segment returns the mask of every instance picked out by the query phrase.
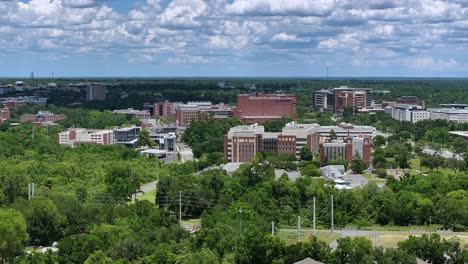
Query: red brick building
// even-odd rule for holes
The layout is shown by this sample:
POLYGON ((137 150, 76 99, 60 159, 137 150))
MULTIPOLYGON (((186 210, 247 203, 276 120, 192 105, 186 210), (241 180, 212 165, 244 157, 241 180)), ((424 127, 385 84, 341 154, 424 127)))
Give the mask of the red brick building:
POLYGON ((301 149, 306 146, 310 148, 314 154, 318 152, 318 129, 319 125, 315 124, 297 124, 293 122, 286 125, 281 132, 276 133, 264 132, 264 127, 260 125, 250 125, 238 126, 231 129, 225 137, 224 146, 224 151, 225 159, 229 162, 251 162, 254 156, 260 152, 272 152, 287 155, 291 155, 299 158, 301 149))
POLYGON ((167 100, 163 101, 165 102, 159 102, 154 105, 153 111, 153 115, 156 117, 160 117, 171 118, 172 120, 172 103, 167 100))
POLYGON ((214 118, 226 118, 232 116, 232 109, 230 105, 220 104, 213 105, 211 102, 188 102, 187 104, 181 103, 172 103, 168 101, 155 103, 153 112, 155 117, 162 117, 170 119, 172 122, 176 122, 180 126, 188 126, 192 120, 200 118, 204 113, 211 112, 214 118))
POLYGON ((0 124, 5 122, 9 119, 11 118, 11 113, 9 108, 8 107, 4 107, 4 108, 0 110, 0 124))
POLYGON ((238 118, 243 122, 254 123, 259 123, 270 120, 276 120, 284 117, 293 118, 296 116, 296 96, 294 95, 259 94, 243 94, 237 96, 237 107, 233 111, 233 115, 238 118))
POLYGON ((354 156, 357 155, 361 158, 362 161, 367 162, 371 161, 371 137, 346 137, 343 142, 329 142, 320 144, 319 150, 320 158, 321 163, 330 160, 343 159, 350 162, 352 161, 354 156))
POLYGON ((25 114, 20 117, 20 121, 23 123, 26 122, 41 123, 52 122, 56 122, 62 120, 66 118, 66 115, 60 114, 54 114, 50 112, 44 111, 40 111, 36 114, 25 114))

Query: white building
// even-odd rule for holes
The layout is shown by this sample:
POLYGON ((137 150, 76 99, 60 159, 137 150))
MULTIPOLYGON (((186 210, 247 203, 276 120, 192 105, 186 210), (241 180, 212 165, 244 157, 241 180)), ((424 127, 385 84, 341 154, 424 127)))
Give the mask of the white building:
POLYGON ((390 107, 390 106, 385 109, 385 112, 391 115, 393 119, 415 123, 422 120, 426 120, 431 119, 431 120, 440 119, 451 121, 459 123, 463 123, 468 122, 468 109, 442 108, 430 108, 426 110, 423 109, 422 106, 416 105, 396 105, 390 107))
POLYGON ((369 126, 355 126, 351 124, 342 123, 337 126, 321 126, 318 128, 318 132, 320 137, 328 137, 332 134, 332 130, 335 133, 338 138, 355 137, 362 136, 373 137, 376 135, 377 131, 375 127, 369 126))
POLYGON ((89 130, 81 128, 72 128, 67 131, 58 133, 58 143, 62 145, 74 146, 82 144, 88 144, 103 145, 114 144, 114 134, 113 130, 89 130))

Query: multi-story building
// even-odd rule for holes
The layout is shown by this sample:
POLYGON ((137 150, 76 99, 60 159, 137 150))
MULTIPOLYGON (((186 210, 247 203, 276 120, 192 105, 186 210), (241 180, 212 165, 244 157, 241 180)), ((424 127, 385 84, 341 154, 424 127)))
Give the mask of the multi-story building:
POLYGON ((414 106, 418 106, 422 108, 420 109, 424 109, 425 107, 425 102, 421 100, 420 100, 415 96, 403 96, 394 101, 384 101, 381 103, 381 107, 384 108, 388 107, 389 106, 391 107, 405 105, 414 106))
POLYGON ((448 121, 452 121, 458 123, 463 123, 468 122, 468 109, 462 109, 442 108, 430 108, 426 110, 431 113, 430 114, 430 119, 443 119, 448 121))
POLYGON ((376 128, 365 126, 353 126, 349 124, 341 124, 338 126, 328 126, 322 127, 317 124, 299 124, 292 122, 283 127, 282 132, 273 133, 264 131, 264 127, 258 124, 238 126, 230 129, 224 140, 224 153, 226 161, 236 163, 251 162, 254 156, 260 152, 274 152, 280 154, 292 155, 299 159, 301 149, 306 146, 310 148, 313 154, 320 154, 320 160, 324 162, 330 159, 335 159, 340 158, 351 161, 356 153, 366 162, 370 162, 372 137, 376 135, 376 128), (332 137, 333 133, 336 137, 332 137))
POLYGON ((115 114, 124 114, 128 116, 134 116, 138 119, 143 122, 148 119, 150 119, 151 115, 149 111, 147 110, 138 110, 131 108, 127 108, 129 109, 115 110, 112 112, 115 114))
POLYGON ((372 108, 372 96, 370 88, 353 88, 345 86, 341 86, 330 90, 321 90, 314 92, 313 97, 314 109, 322 111, 326 111, 334 113, 342 112, 346 108, 368 109, 372 108))
POLYGON ((163 150, 171 152, 175 150, 176 143, 177 139, 176 133, 172 132, 168 133, 154 133, 154 132, 150 134, 151 139, 157 144, 159 145, 160 150, 163 150))
POLYGON ((237 106, 233 110, 233 115, 243 122, 254 123, 263 122, 269 120, 277 120, 283 118, 294 118, 296 115, 296 96, 294 95, 261 94, 242 94, 237 96, 237 106))
POLYGON ((9 108, 8 107, 4 107, 4 108, 0 110, 0 124, 1 124, 7 121, 7 120, 11 118, 11 112, 9 108))
POLYGON ((2 104, 6 107, 13 109, 19 108, 24 106, 27 104, 37 104, 43 106, 47 105, 48 98, 43 97, 29 96, 24 96, 19 97, 14 97, 0 98, 0 104, 2 104))
POLYGON ((343 141, 337 140, 321 143, 319 152, 320 154, 320 161, 325 162, 329 160, 334 160, 341 159, 351 162, 355 157, 359 157, 362 161, 366 162, 370 162, 371 158, 371 137, 365 137, 361 136, 359 137, 346 137, 343 141))
POLYGON ((64 132, 58 133, 58 143, 62 145, 75 146, 82 144, 108 145, 117 144, 124 145, 128 147, 137 147, 138 143, 138 134, 141 130, 141 128, 136 126, 124 128, 118 128, 103 130, 90 129, 78 128, 71 128, 64 132))
POLYGON ((159 102, 154 105, 153 110, 153 115, 156 117, 163 117, 172 119, 173 107, 173 103, 172 103, 167 100, 163 101, 165 102, 159 102))
POLYGON ((351 124, 342 123, 337 126, 320 126, 318 129, 319 136, 329 138, 334 134, 337 138, 356 137, 363 136, 367 137, 371 137, 371 138, 375 136, 377 132, 376 128, 371 126, 355 126, 351 124))
POLYGON ((36 125, 41 125, 44 123, 53 123, 67 118, 67 116, 63 114, 54 114, 50 112, 46 111, 40 111, 36 114, 24 114, 20 116, 20 120, 22 123, 27 122, 32 122, 36 125))
POLYGON ((422 120, 430 120, 441 119, 458 123, 463 123, 468 122, 468 109, 454 108, 429 108, 425 111, 422 106, 418 105, 396 105, 392 106, 387 106, 384 111, 393 117, 391 118, 401 121, 406 121, 415 123, 422 120))
POLYGON ((87 102, 94 101, 105 101, 106 99, 106 93, 107 89, 105 85, 93 84, 86 87, 86 100, 87 102))
POLYGON ((58 133, 58 143, 62 145, 75 146, 82 144, 86 144, 105 145, 114 144, 114 130, 91 130, 80 128, 72 128, 67 131, 58 133))
POLYGON ((299 124, 292 122, 283 127, 282 132, 274 133, 264 131, 264 127, 256 124, 239 126, 232 128, 225 137, 224 148, 225 159, 229 162, 250 162, 257 153, 262 152, 274 152, 280 154, 291 155, 299 158, 301 149, 306 146, 310 148, 313 153, 317 154, 319 150, 319 137, 318 130, 320 126, 317 124, 299 124))
POLYGON ((238 126, 230 129, 227 136, 225 136, 224 145, 224 151, 225 159, 229 162, 239 163, 250 162, 252 161, 256 154, 262 151, 264 128, 263 126, 253 125, 245 125, 243 126, 238 126))
POLYGON ((134 148, 138 146, 138 134, 141 130, 141 128, 136 126, 132 126, 132 127, 121 128, 117 128, 113 130, 113 144, 117 144, 124 145, 128 147, 134 148))
POLYGON ((332 90, 328 90, 322 89, 313 93, 313 104, 315 109, 321 112, 334 112, 335 104, 335 99, 334 94, 332 90))
POLYGON ((214 105, 210 102, 187 102, 186 104, 182 103, 172 103, 168 101, 163 101, 165 102, 160 102, 154 105, 154 116, 168 118, 180 126, 188 126, 192 120, 200 118, 203 114, 208 113, 212 113, 212 117, 218 119, 227 118, 232 116, 232 107, 228 105, 222 103, 214 105))

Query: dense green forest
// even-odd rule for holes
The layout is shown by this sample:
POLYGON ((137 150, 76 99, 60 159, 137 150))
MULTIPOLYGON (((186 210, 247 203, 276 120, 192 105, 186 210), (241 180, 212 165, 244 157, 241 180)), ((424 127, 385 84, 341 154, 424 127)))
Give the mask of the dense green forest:
MULTIPOLYGON (((384 100, 394 100, 403 95, 413 95, 426 102, 427 107, 436 107, 442 103, 468 103, 468 94, 466 90, 468 86, 468 80, 463 79, 332 79, 328 80, 322 79, 196 79, 181 79, 135 79, 131 80, 121 79, 71 79, 37 80, 42 83, 55 82, 61 87, 71 83, 101 82, 109 84, 106 102, 85 102, 85 88, 79 92, 71 89, 67 90, 51 88, 48 95, 50 104, 61 106, 74 106, 79 103, 86 108, 109 110, 131 107, 137 109, 141 109, 144 103, 152 103, 164 100, 187 102, 188 101, 210 101, 214 103, 235 103, 237 94, 242 93, 248 93, 252 91, 270 93, 295 93, 298 97, 298 115, 306 114, 311 105, 312 91, 341 86, 374 88, 373 96, 376 102, 384 100), (218 88, 218 82, 223 82, 232 88, 218 88), (390 91, 390 93, 381 93, 381 91, 390 91), (252 85, 257 89, 251 89, 252 85)), ((16 92, 17 95, 32 95, 38 92, 45 92, 48 88, 32 91, 16 92)), ((0 83, 9 83, 15 80, 2 79, 0 83)), ((4 96, 15 95, 13 94, 3 95, 4 96)))

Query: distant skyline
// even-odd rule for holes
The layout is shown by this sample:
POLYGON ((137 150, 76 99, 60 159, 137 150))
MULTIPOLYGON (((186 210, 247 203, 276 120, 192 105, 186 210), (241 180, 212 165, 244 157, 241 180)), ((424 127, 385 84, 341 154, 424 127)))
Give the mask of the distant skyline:
POLYGON ((205 76, 214 77, 325 77, 328 65, 330 77, 468 77, 468 0, 439 1, 435 0, 250 0, 12 0, 0 0, 0 77, 28 77, 32 71, 36 77, 84 77, 190 77, 205 76))

